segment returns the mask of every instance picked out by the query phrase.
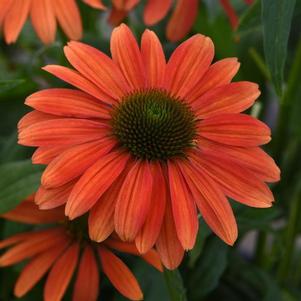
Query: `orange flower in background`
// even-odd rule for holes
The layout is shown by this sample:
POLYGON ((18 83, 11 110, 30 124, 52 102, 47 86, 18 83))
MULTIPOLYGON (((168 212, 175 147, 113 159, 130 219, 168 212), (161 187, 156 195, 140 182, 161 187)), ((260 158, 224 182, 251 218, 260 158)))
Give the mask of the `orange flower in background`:
POLYGON ((35 200, 41 209, 49 209, 65 204, 65 213, 71 220, 89 211, 89 232, 92 239, 99 242, 104 240, 115 230, 123 241, 134 241, 139 251, 143 254, 155 245, 165 266, 171 270, 180 264, 185 250, 193 249, 198 231, 198 212, 215 233, 228 244, 232 245, 237 237, 237 224, 227 197, 250 206, 263 208, 272 206, 273 196, 265 182, 279 181, 279 170, 272 159, 259 146, 270 142, 270 129, 263 123, 241 112, 251 107, 259 95, 258 85, 250 82, 230 82, 240 68, 236 58, 223 59, 213 64, 214 46, 210 38, 197 34, 181 44, 173 53, 167 63, 159 40, 152 31, 146 30, 143 34, 140 49, 129 27, 122 25, 113 31, 111 39, 112 59, 93 47, 77 42, 70 42, 65 48, 65 55, 75 70, 55 65, 45 66, 46 70, 78 89, 48 89, 35 93, 27 98, 25 103, 36 110, 27 114, 19 123, 19 144, 38 147, 33 156, 33 163, 48 165, 42 176, 41 184, 35 200))
MULTIPOLYGON (((5 267, 29 259, 22 271, 15 285, 14 294, 18 297, 22 297, 29 291, 48 273, 44 290, 44 301, 61 301, 74 274, 76 274, 72 301, 97 301, 99 293, 99 275, 98 260, 101 264, 101 269, 116 289, 122 294, 131 300, 141 300, 143 295, 135 277, 128 268, 112 251, 124 252, 135 255, 139 254, 134 244, 121 242, 115 235, 100 244, 92 243, 85 233, 84 223, 80 220, 72 222, 65 220, 62 208, 45 211, 38 210, 31 197, 22 203, 14 210, 1 216, 9 220, 36 225, 54 223, 51 227, 24 233, 19 233, 0 242, 0 249, 10 247, 0 258, 0 266, 5 267)), ((144 260, 158 269, 163 270, 158 255, 153 249, 146 254, 142 256, 144 260)))
MULTIPOLYGON (((198 13, 198 0, 177 0, 171 16, 167 24, 166 33, 167 38, 172 41, 177 41, 185 37, 191 29, 194 23, 198 13)), ((144 23, 148 26, 152 26, 156 24, 166 17, 173 5, 173 0, 148 0, 145 5, 143 17, 144 23)), ((112 0, 112 9, 109 21, 115 26, 119 24, 127 15, 141 0, 127 0, 123 1, 117 0, 112 0)))
MULTIPOLYGON (((171 41, 177 41, 183 39, 190 31, 196 19, 198 12, 199 0, 175 0, 175 6, 168 22, 166 30, 166 36, 171 41)), ((144 22, 147 26, 153 26, 163 19, 170 11, 173 5, 174 1, 170 0, 148 0, 145 5, 143 18, 144 22)), ((135 6, 141 1, 137 0, 127 0, 123 1, 117 0, 112 0, 113 8, 110 17, 110 22, 114 25, 118 25, 135 6)), ((229 0, 220 0, 221 4, 229 18, 231 24, 233 28, 236 28, 238 24, 238 17, 229 0)), ((253 0, 243 0, 248 5, 252 4, 253 0)))
MULTIPOLYGON (((3 27, 4 36, 6 43, 10 44, 16 41, 28 17, 30 16, 32 24, 38 36, 44 44, 52 43, 55 39, 57 22, 69 39, 76 40, 81 39, 82 35, 82 24, 79 10, 75 0, 0 0, 0 27, 3 27)), ((100 9, 104 8, 100 0, 82 0, 87 4, 96 8, 100 9)))
MULTIPOLYGON (((231 4, 230 0, 220 0, 220 2, 224 9, 230 21, 232 28, 235 29, 237 28, 239 21, 239 19, 236 13, 231 4)), ((253 2, 253 0, 244 0, 244 1, 247 5, 251 5, 253 2)))

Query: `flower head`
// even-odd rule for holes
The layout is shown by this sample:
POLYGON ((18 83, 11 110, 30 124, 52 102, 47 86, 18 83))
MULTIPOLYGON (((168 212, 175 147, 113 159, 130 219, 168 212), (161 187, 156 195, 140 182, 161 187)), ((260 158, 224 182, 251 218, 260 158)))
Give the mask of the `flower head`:
MULTIPOLYGON (((8 44, 12 43, 16 41, 28 17, 30 16, 32 24, 38 36, 44 44, 48 44, 53 42, 55 38, 57 22, 69 39, 76 40, 80 39, 82 35, 82 24, 79 10, 75 0, 4 0, 0 2, 0 25, 3 29, 5 40, 8 44)), ((82 1, 96 8, 100 9, 104 8, 100 0, 84 0, 82 1)))
MULTIPOLYGON (((71 222, 66 220, 62 208, 58 208, 42 212, 33 202, 33 198, 29 198, 9 213, 2 215, 3 218, 19 222, 36 225, 43 225, 50 224, 48 228, 44 228, 29 232, 17 234, 0 242, 0 249, 10 247, 0 258, 0 266, 7 266, 15 264, 27 259, 29 260, 27 264, 22 271, 15 285, 14 293, 18 297, 22 297, 36 285, 44 275, 48 273, 44 290, 44 301, 61 301, 73 275, 76 274, 72 301, 97 301, 99 293, 99 273, 98 262, 100 261, 101 269, 116 289, 122 294, 131 300, 141 300, 143 296, 137 280, 129 269, 112 251, 124 252, 135 255, 140 255, 134 244, 121 242, 115 235, 99 244, 91 242, 85 232, 85 223, 81 219, 71 222)), ((146 254, 142 256, 144 260, 161 271, 161 265, 158 255, 153 249, 146 254)))
POLYGON ((236 58, 224 59, 213 64, 214 48, 212 41, 207 37, 197 34, 181 44, 174 52, 166 63, 164 53, 157 37, 152 31, 146 30, 143 35, 140 49, 129 28, 124 24, 113 31, 111 42, 112 59, 94 48, 78 42, 70 42, 65 48, 66 57, 75 70, 60 66, 47 66, 43 68, 78 89, 48 89, 36 93, 26 98, 26 104, 35 109, 19 122, 19 144, 38 147, 33 156, 33 163, 48 165, 42 177, 41 186, 36 196, 36 203, 44 210, 65 204, 65 213, 71 220, 89 211, 89 230, 92 240, 103 241, 115 230, 122 240, 135 242, 140 253, 146 252, 155 244, 166 267, 174 268, 181 262, 184 252, 194 246, 198 227, 198 212, 216 234, 231 246, 237 238, 237 225, 227 197, 247 205, 257 207, 270 207, 274 197, 265 182, 279 181, 279 170, 273 161, 259 146, 270 142, 270 129, 262 122, 241 112, 251 107, 260 94, 257 84, 249 82, 230 82, 238 71, 239 65, 236 58))

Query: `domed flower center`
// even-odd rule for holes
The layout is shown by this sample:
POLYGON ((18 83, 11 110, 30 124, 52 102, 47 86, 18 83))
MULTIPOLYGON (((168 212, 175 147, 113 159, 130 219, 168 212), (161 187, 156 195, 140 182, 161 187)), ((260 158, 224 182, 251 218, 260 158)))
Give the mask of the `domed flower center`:
POLYGON ((112 121, 113 133, 117 138, 121 146, 126 148, 134 156, 141 159, 154 160, 166 160, 170 158, 184 156, 187 149, 193 146, 193 141, 196 134, 196 118, 191 110, 182 100, 171 97, 166 91, 155 89, 138 91, 125 96, 117 107, 112 111, 112 121))

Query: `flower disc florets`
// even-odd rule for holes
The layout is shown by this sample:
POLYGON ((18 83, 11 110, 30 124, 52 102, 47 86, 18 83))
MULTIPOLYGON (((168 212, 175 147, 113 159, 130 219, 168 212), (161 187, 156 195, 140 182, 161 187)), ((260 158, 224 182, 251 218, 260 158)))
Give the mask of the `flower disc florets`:
POLYGON ((119 105, 113 110, 112 119, 113 132, 122 146, 128 149, 132 155, 140 159, 155 160, 166 160, 170 158, 184 156, 186 149, 192 146, 196 133, 196 120, 194 114, 184 102, 171 96, 166 91, 155 89, 149 89, 136 92, 129 94, 122 99, 119 105))

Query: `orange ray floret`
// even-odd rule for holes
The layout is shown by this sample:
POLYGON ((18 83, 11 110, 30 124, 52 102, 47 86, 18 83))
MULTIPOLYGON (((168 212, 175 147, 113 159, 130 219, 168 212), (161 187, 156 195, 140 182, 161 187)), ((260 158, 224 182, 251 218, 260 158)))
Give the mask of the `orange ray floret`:
POLYGON ((0 256, 0 266, 6 266, 15 264, 27 259, 27 263, 21 272, 14 287, 14 294, 18 297, 22 297, 28 292, 47 274, 43 300, 48 301, 58 301, 62 300, 74 274, 75 280, 72 301, 96 301, 99 295, 100 275, 100 270, 106 275, 115 288, 123 295, 131 300, 142 300, 143 295, 137 280, 130 270, 114 252, 115 251, 141 256, 145 261, 162 272, 162 266, 157 252, 151 248, 145 255, 140 255, 134 243, 124 243, 115 235, 98 244, 91 241, 86 234, 83 221, 69 222, 64 216, 64 211, 61 207, 52 210, 42 211, 34 204, 33 199, 29 197, 13 210, 2 216, 3 218, 35 225, 40 223, 49 228, 15 235, 0 242, 0 249, 8 248, 5 253, 0 256), (101 261, 101 270, 97 263, 101 261))
MULTIPOLYGON (((75 0, 2 0, 0 3, 0 25, 3 29, 4 37, 7 44, 14 43, 17 39, 27 19, 30 18, 33 27, 40 40, 45 44, 49 44, 54 41, 58 24, 69 39, 76 40, 81 39, 82 35, 82 22, 78 6, 75 0)), ((101 1, 102 0, 82 0, 87 4, 98 9, 103 9, 105 8, 101 1)))
POLYGON ((76 89, 50 89, 38 92, 28 97, 25 103, 35 109, 19 122, 19 144, 39 147, 33 157, 34 162, 48 165, 42 177, 42 184, 36 195, 36 202, 42 209, 53 208, 65 204, 65 213, 71 220, 89 212, 89 234, 94 241, 102 242, 115 230, 121 239, 135 243, 139 252, 145 253, 155 245, 166 268, 173 269, 179 265, 186 250, 193 249, 198 229, 198 212, 218 236, 228 244, 233 245, 237 237, 237 225, 227 197, 253 207, 270 207, 274 200, 267 183, 279 181, 280 172, 276 164, 260 147, 270 141, 271 130, 262 122, 242 112, 251 107, 260 94, 257 84, 245 81, 230 83, 240 66, 236 58, 224 59, 213 64, 214 46, 210 38, 197 34, 181 44, 166 61, 159 39, 154 32, 147 30, 142 34, 141 49, 127 25, 122 25, 113 31, 111 41, 112 59, 92 47, 76 42, 70 42, 65 48, 65 53, 75 70, 53 65, 43 68, 72 85, 76 89))

